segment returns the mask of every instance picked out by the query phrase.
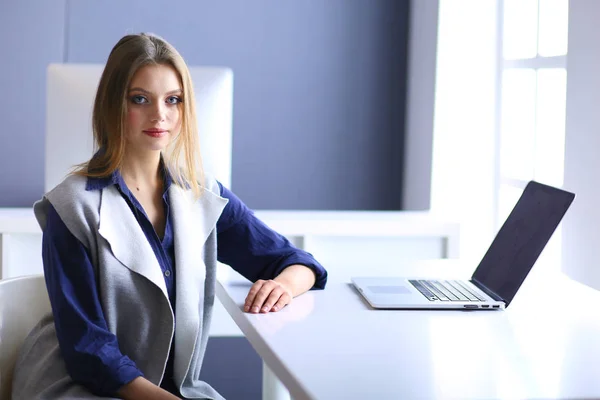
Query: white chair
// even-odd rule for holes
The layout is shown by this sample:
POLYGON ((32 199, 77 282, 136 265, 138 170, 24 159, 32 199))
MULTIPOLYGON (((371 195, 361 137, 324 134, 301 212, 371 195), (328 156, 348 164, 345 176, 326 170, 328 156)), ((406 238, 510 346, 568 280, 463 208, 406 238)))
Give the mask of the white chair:
POLYGON ((31 330, 41 319, 45 315, 51 312, 50 304, 44 279, 42 275, 32 275, 9 279, 0 280, 0 400, 10 400, 14 365, 20 348, 25 338, 31 330))

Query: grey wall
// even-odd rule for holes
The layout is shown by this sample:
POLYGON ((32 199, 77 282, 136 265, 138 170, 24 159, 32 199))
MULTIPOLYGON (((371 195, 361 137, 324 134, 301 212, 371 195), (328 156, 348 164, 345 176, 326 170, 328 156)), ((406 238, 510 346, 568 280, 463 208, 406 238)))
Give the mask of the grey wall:
POLYGON ((182 1, 175 5, 154 1, 15 1, 1 0, 0 31, 11 58, 0 66, 0 89, 9 95, 2 96, 0 113, 6 129, 1 132, 0 165, 0 206, 28 206, 42 194, 44 129, 44 67, 52 61, 103 63, 113 45, 123 34, 147 31, 159 34, 176 46, 190 65, 218 65, 231 67, 234 72, 234 124, 232 184, 234 191, 253 209, 398 209, 401 202, 408 0, 310 0, 248 1, 244 0, 182 1), (9 170, 20 170, 18 176, 9 174, 9 170))
POLYGON ((262 396, 262 360, 249 343, 246 338, 228 337, 211 337, 208 343, 200 375, 200 379, 211 384, 220 394, 228 400, 260 400, 262 396))
POLYGON ((404 210, 429 210, 431 205, 431 192, 434 116, 437 51, 438 18, 439 0, 414 1, 410 8, 410 32, 408 44, 408 62, 406 108, 405 153, 404 157, 402 203, 400 207, 404 210))
POLYGON ((567 62, 567 98, 566 121, 564 187, 574 192, 576 197, 563 222, 563 257, 562 268, 571 277, 600 290, 600 270, 597 266, 600 253, 598 242, 600 235, 600 187, 598 183, 600 168, 600 158, 597 153, 600 148, 600 135, 597 130, 600 125, 600 76, 597 69, 600 64, 600 49, 596 44, 596 40, 600 35, 600 27, 597 20, 600 15, 600 2, 593 0, 571 0, 569 4, 569 36, 567 62))
POLYGON ((44 184, 45 68, 48 63, 63 61, 64 47, 65 11, 65 1, 19 0, 21 1, 0 0, 0 41, 1 45, 0 66, 0 151, 0 206, 31 206, 43 193, 44 184))

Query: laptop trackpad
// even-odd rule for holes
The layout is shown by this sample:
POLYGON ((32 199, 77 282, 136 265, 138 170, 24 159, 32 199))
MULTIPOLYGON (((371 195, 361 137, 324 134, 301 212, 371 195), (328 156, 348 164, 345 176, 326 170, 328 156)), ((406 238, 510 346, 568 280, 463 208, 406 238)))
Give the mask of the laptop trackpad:
POLYGON ((375 294, 412 294, 411 290, 404 286, 368 286, 369 291, 370 291, 375 294))

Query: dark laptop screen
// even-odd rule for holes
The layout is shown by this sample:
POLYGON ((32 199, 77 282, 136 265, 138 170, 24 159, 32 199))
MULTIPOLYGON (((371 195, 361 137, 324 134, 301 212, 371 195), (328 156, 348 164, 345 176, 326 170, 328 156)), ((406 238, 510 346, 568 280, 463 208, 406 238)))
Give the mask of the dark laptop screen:
POLYGON ((483 285, 502 298, 508 306, 560 222, 574 198, 574 194, 569 192, 532 181, 528 184, 519 200, 496 236, 493 242, 473 275, 472 279, 483 285))

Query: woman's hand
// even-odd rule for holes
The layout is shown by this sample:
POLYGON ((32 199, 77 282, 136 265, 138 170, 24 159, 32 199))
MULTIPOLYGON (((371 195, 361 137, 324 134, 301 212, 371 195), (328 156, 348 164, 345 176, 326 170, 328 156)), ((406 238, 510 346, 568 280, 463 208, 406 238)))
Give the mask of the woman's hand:
POLYGON ((258 280, 252 286, 245 301, 244 310, 245 312, 256 313, 262 313, 275 312, 280 310, 286 305, 290 303, 293 297, 292 291, 284 283, 273 280, 258 280))
POLYGON ((292 298, 301 294, 308 290, 314 285, 316 277, 315 273, 309 268, 303 265, 295 264, 287 267, 273 280, 259 280, 254 283, 250 290, 245 302, 244 311, 252 313, 265 313, 278 311, 291 302, 292 298))

